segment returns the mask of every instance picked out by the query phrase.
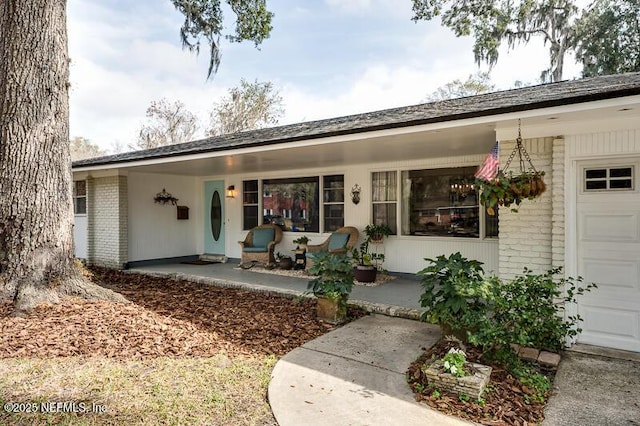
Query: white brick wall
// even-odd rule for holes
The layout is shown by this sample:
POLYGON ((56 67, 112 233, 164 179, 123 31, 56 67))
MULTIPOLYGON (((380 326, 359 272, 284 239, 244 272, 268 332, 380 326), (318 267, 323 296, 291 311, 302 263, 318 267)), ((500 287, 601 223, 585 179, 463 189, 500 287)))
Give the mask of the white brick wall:
POLYGON ((551 195, 552 199, 552 263, 553 267, 565 267, 565 189, 564 185, 565 179, 565 143, 564 139, 559 138, 553 140, 552 169, 552 179, 548 182, 551 182, 552 191, 551 195))
POLYGON ((121 269, 128 259, 127 250, 128 246, 127 239, 128 234, 127 217, 128 212, 127 203, 127 178, 122 175, 102 178, 87 178, 88 190, 88 262, 95 265, 121 269))
MULTIPOLYGON (((524 147, 529 154, 537 170, 545 171, 544 181, 547 185, 547 190, 542 196, 532 200, 524 200, 520 205, 518 213, 511 212, 509 208, 499 208, 499 275, 504 278, 509 278, 521 273, 525 266, 537 273, 544 272, 552 267, 552 210, 552 192, 553 174, 553 154, 554 138, 541 138, 539 139, 529 139, 524 141, 524 147)), ((500 152, 500 164, 504 166, 515 145, 515 141, 501 141, 500 152)), ((516 173, 520 170, 517 154, 508 168, 516 173)))

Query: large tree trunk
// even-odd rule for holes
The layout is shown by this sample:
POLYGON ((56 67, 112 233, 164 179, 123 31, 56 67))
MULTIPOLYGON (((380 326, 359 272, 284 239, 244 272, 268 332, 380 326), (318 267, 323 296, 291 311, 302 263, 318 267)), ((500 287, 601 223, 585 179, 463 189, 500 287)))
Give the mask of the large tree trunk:
POLYGON ((66 21, 66 0, 1 0, 0 8, 0 251, 4 252, 0 260, 0 295, 13 299, 17 311, 23 311, 43 302, 57 302, 60 295, 78 295, 90 298, 104 298, 124 300, 121 296, 85 281, 74 265, 73 256, 73 237, 72 184, 68 130, 68 102, 69 72, 66 21))

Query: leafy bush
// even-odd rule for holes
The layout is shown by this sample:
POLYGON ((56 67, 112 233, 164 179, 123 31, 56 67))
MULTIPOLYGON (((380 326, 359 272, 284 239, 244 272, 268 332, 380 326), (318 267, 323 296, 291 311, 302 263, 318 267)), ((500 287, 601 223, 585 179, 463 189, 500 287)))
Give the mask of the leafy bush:
POLYGON ((439 255, 436 260, 426 259, 431 265, 419 272, 424 292, 420 297, 421 306, 428 308, 421 319, 447 326, 454 332, 464 330, 469 342, 482 347, 485 354, 494 358, 509 359, 510 343, 556 351, 562 349, 567 338, 572 338, 582 332, 578 325, 582 319, 577 315, 564 318, 565 304, 576 302, 576 297, 596 287, 595 283, 582 286, 582 278, 554 278, 561 273, 561 268, 552 269, 542 274, 534 274, 526 267, 523 274, 505 282, 496 277, 485 277, 480 262, 466 259, 458 252, 447 257, 439 255))
POLYGON ((310 254, 310 256, 313 260, 313 266, 309 269, 309 273, 318 277, 309 282, 307 289, 317 296, 322 296, 336 300, 342 300, 346 303, 352 289, 354 280, 351 263, 347 255, 343 253, 330 253, 326 251, 310 254))
POLYGON ((480 261, 466 259, 459 252, 451 254, 448 258, 442 255, 434 259, 424 259, 432 264, 418 272, 424 291, 420 298, 421 306, 428 309, 422 316, 422 320, 439 324, 454 331, 467 330, 474 328, 486 315, 490 308, 493 292, 494 279, 485 280, 480 261))
POLYGON ((492 313, 469 339, 473 343, 488 348, 506 347, 510 343, 516 343, 525 346, 555 351, 562 349, 567 338, 577 336, 582 330, 577 326, 582 319, 578 316, 563 317, 566 304, 576 302, 576 297, 597 286, 593 284, 582 286, 582 278, 553 278, 561 273, 561 268, 552 269, 543 274, 534 274, 526 267, 523 274, 494 288, 493 305, 492 313))

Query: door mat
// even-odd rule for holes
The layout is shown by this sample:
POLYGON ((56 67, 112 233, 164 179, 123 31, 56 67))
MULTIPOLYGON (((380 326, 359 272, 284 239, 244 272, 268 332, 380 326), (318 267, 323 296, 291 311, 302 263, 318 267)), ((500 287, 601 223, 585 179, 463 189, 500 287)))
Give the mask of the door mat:
POLYGON ((219 261, 214 261, 198 260, 194 260, 192 261, 184 261, 179 263, 183 264, 200 265, 206 265, 210 264, 223 263, 219 261))

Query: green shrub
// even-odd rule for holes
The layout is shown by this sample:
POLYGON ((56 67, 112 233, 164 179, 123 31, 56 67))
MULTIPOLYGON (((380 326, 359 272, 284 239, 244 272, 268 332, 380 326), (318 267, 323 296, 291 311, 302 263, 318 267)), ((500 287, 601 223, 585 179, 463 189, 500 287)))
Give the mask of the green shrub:
POLYGON ((561 268, 556 268, 541 274, 533 274, 530 270, 525 268, 524 273, 494 288, 493 309, 491 316, 485 320, 469 338, 470 342, 488 348, 499 349, 514 343, 535 348, 556 351, 564 347, 566 339, 576 337, 582 330, 577 326, 582 319, 577 315, 564 318, 565 304, 576 302, 576 297, 596 286, 592 284, 581 286, 582 278, 553 278, 561 273, 561 268))
POLYGON ((336 300, 341 300, 346 302, 352 290, 354 281, 353 276, 353 272, 350 260, 346 254, 340 253, 330 253, 326 251, 310 254, 314 263, 309 272, 317 277, 309 282, 307 289, 317 296, 322 296, 336 300))
POLYGON ((490 307, 493 291, 494 279, 485 279, 483 275, 482 263, 475 260, 468 260, 458 252, 451 254, 448 258, 442 255, 434 259, 425 259, 430 265, 418 273, 424 290, 420 298, 421 306, 428 309, 422 316, 422 320, 438 324, 456 331, 473 329, 486 315, 490 307))
POLYGON ((483 347, 483 356, 498 360, 503 359, 508 362, 511 358, 510 342, 540 349, 557 351, 563 348, 567 339, 577 336, 582 330, 577 326, 582 319, 577 315, 564 317, 565 305, 576 302, 576 297, 596 287, 595 283, 582 286, 582 278, 555 278, 562 272, 559 267, 542 274, 535 274, 525 267, 523 274, 504 282, 496 277, 485 277, 480 262, 466 259, 458 252, 447 257, 439 255, 436 260, 426 259, 431 264, 418 273, 424 290, 420 298, 421 306, 427 308, 421 319, 439 324, 454 331, 464 330, 470 343, 483 347))

